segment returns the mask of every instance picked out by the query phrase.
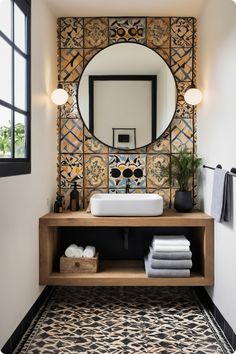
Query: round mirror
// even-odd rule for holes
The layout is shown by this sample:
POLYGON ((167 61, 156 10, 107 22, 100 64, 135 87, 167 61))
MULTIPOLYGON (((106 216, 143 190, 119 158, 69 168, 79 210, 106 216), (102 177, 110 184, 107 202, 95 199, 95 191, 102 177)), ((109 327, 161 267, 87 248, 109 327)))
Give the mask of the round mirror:
POLYGON ((92 134, 102 142, 109 146, 121 149, 135 149, 149 144, 157 139, 166 130, 174 115, 176 107, 176 84, 172 73, 165 61, 153 50, 143 45, 131 43, 120 43, 108 47, 99 52, 87 65, 81 77, 78 88, 78 106, 85 124, 92 134))

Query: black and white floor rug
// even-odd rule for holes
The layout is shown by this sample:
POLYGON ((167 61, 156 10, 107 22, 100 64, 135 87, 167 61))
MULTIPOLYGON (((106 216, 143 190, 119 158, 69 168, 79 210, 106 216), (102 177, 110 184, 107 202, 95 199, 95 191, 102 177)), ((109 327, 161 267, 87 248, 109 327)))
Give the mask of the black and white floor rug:
POLYGON ((222 354, 233 353, 232 349, 212 318, 199 301, 193 289, 188 288, 142 287, 55 287, 48 299, 42 307, 29 329, 13 354, 32 354, 43 353, 64 354, 68 353, 72 354, 150 354, 154 353, 163 354, 222 354))

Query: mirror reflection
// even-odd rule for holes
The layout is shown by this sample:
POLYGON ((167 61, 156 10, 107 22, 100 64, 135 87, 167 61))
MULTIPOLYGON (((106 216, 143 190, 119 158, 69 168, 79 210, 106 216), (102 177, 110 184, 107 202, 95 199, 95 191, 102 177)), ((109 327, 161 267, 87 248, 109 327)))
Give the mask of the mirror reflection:
POLYGON ((110 146, 122 149, 133 149, 149 144, 157 139, 166 129, 172 120, 176 106, 176 84, 173 76, 168 66, 162 58, 154 51, 143 45, 131 43, 120 43, 108 47, 98 53, 88 64, 82 74, 78 89, 78 103, 80 112, 85 123, 88 128, 94 136, 104 143, 110 146))

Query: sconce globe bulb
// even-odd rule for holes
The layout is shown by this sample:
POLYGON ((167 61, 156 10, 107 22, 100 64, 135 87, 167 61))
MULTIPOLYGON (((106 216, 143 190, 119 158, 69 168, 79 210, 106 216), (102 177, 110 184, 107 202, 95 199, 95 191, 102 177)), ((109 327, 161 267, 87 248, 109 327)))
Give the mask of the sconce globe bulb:
POLYGON ((191 88, 187 90, 184 96, 185 101, 190 105, 198 105, 202 100, 202 93, 199 89, 195 88, 191 88))
POLYGON ((54 90, 51 94, 51 99, 54 104, 58 105, 62 105, 66 103, 68 99, 68 94, 65 90, 61 88, 58 88, 54 90))

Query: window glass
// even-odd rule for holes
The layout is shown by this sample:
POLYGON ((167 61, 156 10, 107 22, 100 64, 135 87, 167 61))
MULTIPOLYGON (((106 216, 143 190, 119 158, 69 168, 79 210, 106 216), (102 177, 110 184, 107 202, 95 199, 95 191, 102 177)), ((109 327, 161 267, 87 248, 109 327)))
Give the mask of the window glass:
POLYGON ((16 112, 15 115, 15 157, 18 158, 25 158, 26 156, 26 138, 25 140, 26 134, 25 135, 26 128, 26 117, 23 115, 16 112))
POLYGON ((11 17, 11 1, 9 0, 0 0, 0 31, 2 31, 7 37, 11 39, 12 35, 12 28, 11 22, 12 24, 11 17))
POLYGON ((26 52, 26 18, 25 14, 21 11, 17 5, 15 3, 14 8, 14 13, 15 19, 14 28, 15 44, 24 52, 26 52))
POLYGON ((11 131, 11 118, 12 112, 11 110, 0 105, 0 158, 11 158, 11 131))
POLYGON ((6 102, 11 103, 12 101, 12 49, 10 45, 3 39, 0 36, 0 99, 6 102))
POLYGON ((14 87, 15 93, 14 91, 15 99, 15 105, 16 107, 26 111, 26 59, 15 51, 15 89, 14 87))

